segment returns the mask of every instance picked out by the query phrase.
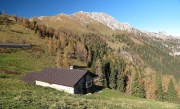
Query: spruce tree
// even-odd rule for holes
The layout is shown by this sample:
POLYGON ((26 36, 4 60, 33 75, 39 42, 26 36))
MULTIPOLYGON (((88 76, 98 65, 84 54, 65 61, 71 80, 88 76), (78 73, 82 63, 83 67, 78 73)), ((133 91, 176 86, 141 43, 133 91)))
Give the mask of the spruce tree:
POLYGON ((167 95, 167 100, 171 102, 173 102, 177 101, 177 93, 175 89, 174 84, 172 80, 173 79, 171 79, 168 86, 167 95))
POLYGON ((119 71, 119 73, 117 77, 118 78, 117 85, 117 90, 123 92, 125 91, 125 87, 124 78, 123 74, 119 71))
POLYGON ((115 71, 115 66, 114 66, 112 61, 110 61, 110 79, 109 77, 110 84, 110 88, 115 89, 116 84, 115 71))
POLYGON ((157 99, 161 101, 167 101, 167 97, 166 94, 167 96, 166 92, 163 91, 162 83, 161 76, 160 76, 157 81, 158 86, 157 95, 157 99))
POLYGON ((125 82, 123 72, 124 70, 126 65, 125 64, 124 60, 120 60, 120 62, 118 64, 118 68, 117 72, 118 70, 117 79, 117 90, 118 90, 122 92, 126 91, 125 90, 125 82))
POLYGON ((104 62, 104 74, 105 76, 104 81, 103 84, 104 82, 104 87, 110 88, 110 71, 111 73, 110 68, 110 64, 107 60, 107 62, 104 62))
POLYGON ((134 77, 134 80, 132 84, 131 90, 131 94, 137 97, 139 97, 144 98, 145 96, 145 92, 143 88, 140 84, 138 78, 138 73, 136 73, 134 77))
POLYGON ((39 29, 38 25, 36 25, 35 28, 35 32, 36 34, 39 29))
POLYGON ((165 93, 163 91, 161 78, 160 78, 157 80, 158 86, 157 99, 161 101, 165 101, 166 100, 165 95, 165 93))

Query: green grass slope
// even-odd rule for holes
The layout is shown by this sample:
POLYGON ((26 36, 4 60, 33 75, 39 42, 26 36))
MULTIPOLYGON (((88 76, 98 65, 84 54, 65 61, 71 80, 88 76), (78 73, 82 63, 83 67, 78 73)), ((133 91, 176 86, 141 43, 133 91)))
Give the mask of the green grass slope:
POLYGON ((70 109, 122 109, 173 109, 179 109, 180 105, 152 100, 148 100, 134 97, 133 96, 129 96, 114 90, 105 89, 98 93, 93 94, 89 95, 73 95, 62 92, 54 89, 33 85, 20 81, 21 75, 10 74, 6 74, 2 72, 0 72, 0 107, 2 109, 63 109, 61 108, 70 109))
POLYGON ((98 93, 93 94, 89 95, 73 95, 69 94, 53 89, 34 85, 26 83, 20 80, 23 76, 29 72, 34 71, 38 71, 45 67, 54 65, 53 62, 53 57, 47 56, 46 53, 38 57, 34 56, 30 53, 26 51, 22 50, 17 50, 16 52, 10 53, 6 53, 0 54, 0 69, 1 67, 0 74, 0 108, 5 109, 59 109, 63 108, 68 109, 104 109, 102 108, 109 109, 164 109, 179 109, 180 105, 171 103, 161 102, 157 101, 138 98, 124 94, 114 90, 105 89, 98 93))
POLYGON ((48 53, 45 53, 41 54, 38 52, 33 51, 33 53, 30 53, 26 51, 22 51, 21 50, 11 53, 6 53, 0 54, 0 69, 6 69, 14 71, 22 72, 27 73, 31 71, 38 71, 46 67, 54 67, 55 65, 54 57, 53 56, 49 56, 48 53))
MULTIPOLYGON (((42 39, 38 38, 38 37, 35 33, 35 32, 22 26, 23 25, 20 25, 16 22, 10 17, 8 21, 9 23, 7 25, 3 24, 0 24, 0 43, 26 43, 39 46, 43 47, 45 45, 45 41, 42 39)), ((0 22, 3 17, 1 16, 0 16, 0 22)))

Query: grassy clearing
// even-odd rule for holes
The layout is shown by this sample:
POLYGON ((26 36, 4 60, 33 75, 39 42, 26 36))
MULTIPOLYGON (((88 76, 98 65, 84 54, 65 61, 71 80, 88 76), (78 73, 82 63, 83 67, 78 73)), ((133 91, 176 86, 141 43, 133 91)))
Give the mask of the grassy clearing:
POLYGON ((44 47, 45 42, 44 41, 43 39, 38 38, 38 37, 33 30, 28 29, 20 25, 15 22, 13 22, 13 24, 4 25, 0 25, 0 43, 25 43, 39 46, 44 47))
POLYGON ((46 53, 41 53, 33 51, 30 51, 33 53, 28 53, 28 51, 15 51, 17 52, 7 53, 0 54, 0 68, 11 70, 13 70, 28 73, 26 72, 33 71, 38 71, 46 67, 50 67, 55 66, 54 59, 56 59, 52 56, 50 56, 46 53))

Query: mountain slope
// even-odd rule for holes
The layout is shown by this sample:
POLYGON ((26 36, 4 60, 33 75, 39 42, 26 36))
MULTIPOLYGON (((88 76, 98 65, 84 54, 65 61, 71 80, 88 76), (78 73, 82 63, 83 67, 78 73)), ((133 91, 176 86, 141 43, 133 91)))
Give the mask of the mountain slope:
MULTIPOLYGON (((133 27, 129 24, 127 23, 123 23, 119 22, 115 19, 112 16, 108 15, 107 14, 102 12, 102 13, 95 12, 89 13, 91 12, 84 12, 82 11, 75 13, 71 15, 61 14, 55 16, 50 19, 51 23, 53 22, 60 21, 62 22, 60 23, 63 23, 67 21, 63 18, 66 17, 68 19, 69 17, 69 22, 71 18, 72 19, 75 21, 78 21, 74 19, 78 19, 79 22, 80 20, 80 24, 86 26, 86 24, 92 23, 96 24, 95 23, 99 23, 104 25, 108 27, 113 30, 121 30, 134 33, 137 34, 144 34, 148 36, 159 38, 166 39, 171 38, 169 39, 175 38, 175 36, 169 35, 168 35, 164 32, 162 31, 158 33, 150 32, 146 30, 139 30, 133 27)), ((38 19, 39 20, 48 21, 47 18, 49 17, 42 16, 41 17, 31 18, 31 20, 36 19, 36 20, 38 19)), ((46 25, 50 25, 47 23, 46 21, 46 25)), ((71 22, 71 24, 75 24, 73 23, 71 22)), ((100 25, 98 24, 95 26, 100 25)))
MULTIPOLYGON (((139 93, 143 93, 143 97, 150 99, 159 99, 159 95, 156 93, 160 90, 158 88, 159 86, 157 80, 161 80, 164 94, 164 98, 169 97, 167 92, 169 86, 169 82, 172 78, 175 85, 175 89, 180 97, 180 89, 178 81, 179 80, 178 76, 180 71, 178 67, 180 60, 179 56, 169 54, 172 52, 171 47, 174 49, 176 46, 177 50, 179 42, 173 39, 161 39, 153 37, 148 36, 143 34, 138 34, 121 30, 113 30, 105 25, 94 19, 82 13, 79 15, 69 15, 61 14, 56 16, 48 17, 32 18, 31 20, 37 20, 37 22, 28 22, 25 18, 19 21, 25 21, 18 24, 19 28, 26 27, 27 30, 32 32, 35 35, 29 37, 28 41, 35 38, 37 42, 42 43, 42 47, 45 51, 47 57, 53 57, 50 62, 58 63, 55 67, 68 67, 68 63, 76 65, 78 61, 84 64, 79 66, 79 68, 85 68, 99 75, 97 79, 97 84, 102 85, 105 87, 124 92, 128 94, 132 94, 132 85, 134 82, 138 84, 137 87, 143 87, 139 89, 139 93), (136 74, 139 79, 134 79, 136 74), (72 63, 74 59, 76 62, 72 63), (81 17, 84 20, 80 20, 81 17)), ((42 56, 38 55, 37 58, 42 56)), ((11 33, 7 35, 11 35, 11 33)))
MULTIPOLYGON (((36 20, 43 24, 48 26, 53 27, 60 31, 66 31, 78 33, 80 38, 84 41, 89 41, 93 33, 95 37, 99 37, 106 42, 108 49, 106 52, 110 59, 115 62, 113 58, 116 57, 122 57, 126 62, 127 67, 124 72, 126 73, 131 72, 130 77, 128 73, 128 79, 129 79, 128 83, 126 87, 126 93, 131 93, 130 89, 132 81, 132 78, 135 72, 139 72, 146 77, 149 78, 148 81, 142 79, 142 84, 144 84, 145 90, 149 93, 151 93, 149 98, 156 98, 156 90, 157 86, 155 78, 160 75, 167 80, 163 85, 164 87, 164 91, 166 91, 168 86, 169 79, 171 78, 175 81, 179 81, 180 70, 179 66, 180 62, 179 51, 180 42, 178 39, 169 37, 165 33, 161 32, 157 34, 146 31, 142 31, 138 30, 127 24, 120 23, 112 17, 104 13, 100 13, 94 12, 90 13, 86 12, 78 12, 71 15, 61 14, 55 16, 49 17, 32 18, 31 20, 36 20), (149 87, 150 81, 155 83, 150 87, 155 87, 153 90, 149 87), (163 75, 169 75, 168 80, 166 76, 164 77, 163 75), (114 57, 110 55, 113 53, 114 57)), ((179 91, 179 85, 177 82, 176 90, 179 91)), ((101 60, 104 58, 100 56, 101 60)))
MULTIPOLYGON (((57 29, 62 30, 77 32, 86 33, 90 33, 88 32, 94 33, 103 34, 111 37, 113 33, 114 34, 120 34, 124 31, 125 32, 132 33, 133 36, 140 36, 140 38, 136 37, 137 38, 132 38, 133 40, 136 39, 140 41, 141 40, 142 42, 142 38, 147 42, 151 40, 157 41, 157 42, 162 44, 160 45, 165 47, 163 48, 169 49, 169 54, 176 55, 178 55, 180 52, 178 48, 179 48, 180 43, 179 39, 175 38, 174 36, 166 35, 166 33, 165 32, 161 32, 157 33, 141 30, 139 30, 126 23, 123 23, 119 22, 112 17, 104 13, 100 13, 94 12, 90 13, 88 12, 84 12, 80 11, 71 15, 61 14, 55 16, 49 17, 42 16, 40 17, 31 18, 31 20, 36 20, 47 26, 53 27, 57 29), (162 38, 162 41, 171 43, 172 45, 165 43, 159 42, 162 38), (145 40, 147 39, 148 41, 145 40), (174 45, 176 46, 171 46, 174 45)), ((149 42, 151 43, 153 41, 149 42)))

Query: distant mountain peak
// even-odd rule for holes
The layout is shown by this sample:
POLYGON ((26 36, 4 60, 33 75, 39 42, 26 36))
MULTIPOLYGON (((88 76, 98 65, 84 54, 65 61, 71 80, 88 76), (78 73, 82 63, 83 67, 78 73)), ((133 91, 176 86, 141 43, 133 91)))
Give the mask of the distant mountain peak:
POLYGON ((109 15, 103 12, 85 12, 81 11, 73 14, 77 17, 81 17, 80 18, 83 16, 89 17, 90 18, 105 25, 111 29, 114 30, 123 30, 128 32, 132 32, 136 34, 138 33, 139 34, 145 34, 152 37, 155 37, 163 39, 168 39, 175 38, 175 36, 170 35, 166 35, 168 34, 164 31, 161 31, 157 33, 153 32, 150 32, 146 30, 139 30, 135 28, 128 23, 123 23, 116 20, 116 19, 109 15))
POLYGON ((147 30, 140 30, 141 32, 151 37, 154 37, 164 39, 172 39, 176 38, 176 36, 170 35, 166 35, 168 34, 164 31, 155 32, 151 32, 147 30))
POLYGON ((85 16, 90 18, 107 26, 113 30, 124 30, 130 32, 134 29, 133 28, 130 24, 126 23, 122 23, 117 21, 116 19, 109 15, 103 12, 85 12, 82 11, 72 14, 75 15, 75 16, 80 18, 81 20, 83 15, 84 16, 85 16))
POLYGON ((42 20, 44 16, 41 16, 37 18, 40 20, 42 20))
MULTIPOLYGON (((123 23, 118 21, 113 17, 112 16, 107 14, 103 12, 88 12, 80 11, 78 12, 77 12, 73 14, 69 15, 62 13, 55 16, 52 16, 51 21, 64 21, 60 18, 63 16, 67 16, 66 17, 74 19, 74 18, 79 20, 81 23, 81 25, 85 25, 89 23, 100 23, 108 27, 113 30, 121 30, 137 34, 146 34, 147 36, 160 38, 163 39, 169 39, 177 37, 175 36, 165 34, 167 33, 163 31, 157 32, 159 33, 151 32, 150 32, 146 30, 139 30, 135 28, 128 23, 123 23)), ((39 16, 41 17, 36 17, 40 20, 44 19, 47 16, 39 16)))

